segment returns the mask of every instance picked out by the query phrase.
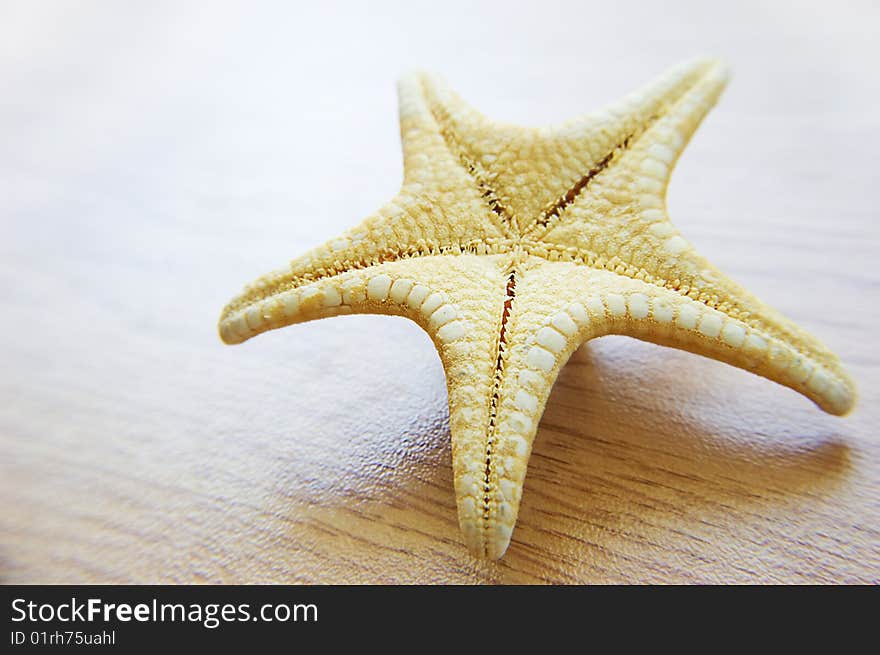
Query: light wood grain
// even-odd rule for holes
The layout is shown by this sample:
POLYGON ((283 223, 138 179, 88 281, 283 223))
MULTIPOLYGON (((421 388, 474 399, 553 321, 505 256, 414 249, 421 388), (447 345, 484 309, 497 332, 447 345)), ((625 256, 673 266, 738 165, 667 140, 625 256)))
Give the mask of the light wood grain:
POLYGON ((698 3, 383 5, 254 11, 251 7, 96 5, 89 10, 29 2, 6 8, 0 31, 0 268, 4 305, 0 325, 0 582, 565 582, 877 582, 880 578, 880 361, 874 332, 880 318, 876 197, 878 11, 870 3, 709 5, 698 3), (410 322, 385 317, 346 317, 287 328, 234 348, 221 346, 214 329, 221 306, 243 283, 355 223, 393 193, 401 177, 393 79, 413 66, 441 71, 472 103, 493 117, 529 124, 548 123, 599 107, 681 59, 704 53, 722 56, 735 70, 732 85, 684 155, 669 194, 671 216, 703 253, 762 297, 816 333, 839 353, 860 387, 860 405, 847 419, 829 417, 794 392, 716 362, 624 338, 606 337, 579 350, 561 374, 540 426, 512 546, 500 564, 472 560, 459 538, 452 486, 444 377, 429 339, 410 322))

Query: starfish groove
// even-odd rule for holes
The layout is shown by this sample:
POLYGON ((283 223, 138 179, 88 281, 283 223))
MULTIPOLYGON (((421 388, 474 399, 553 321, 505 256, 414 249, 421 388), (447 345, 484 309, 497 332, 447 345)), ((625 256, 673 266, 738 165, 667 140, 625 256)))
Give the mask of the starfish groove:
POLYGON ((500 558, 508 548, 519 507, 528 460, 542 412, 557 374, 573 351, 587 340, 607 334, 621 334, 694 352, 756 373, 805 394, 827 412, 843 415, 855 404, 855 389, 834 354, 809 334, 755 298, 701 257, 668 220, 665 204, 666 186, 677 158, 726 83, 726 71, 715 61, 701 60, 676 67, 651 84, 601 112, 551 128, 527 128, 493 123, 466 105, 438 79, 421 73, 408 76, 398 84, 405 178, 397 196, 360 225, 249 286, 222 313, 218 330, 225 343, 239 343, 261 332, 299 322, 352 312, 402 315, 413 320, 431 335, 444 366, 448 387, 454 477, 460 526, 470 550, 481 557, 500 558))

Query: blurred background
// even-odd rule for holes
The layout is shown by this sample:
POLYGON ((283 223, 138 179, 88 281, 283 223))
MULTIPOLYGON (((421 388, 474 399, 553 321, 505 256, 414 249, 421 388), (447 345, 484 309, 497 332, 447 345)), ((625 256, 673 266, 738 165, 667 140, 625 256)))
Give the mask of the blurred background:
POLYGON ((0 2, 0 273, 4 302, 0 333, 0 582, 349 582, 878 581, 879 466, 876 440, 878 359, 872 331, 878 312, 876 169, 880 9, 874 2, 506 2, 237 3, 161 2, 0 2), (221 346, 215 328, 221 307, 245 283, 351 226, 395 193, 402 177, 394 82, 412 68, 440 72, 468 102, 494 119, 532 125, 551 124, 603 106, 686 58, 715 55, 731 65, 733 81, 679 163, 669 193, 670 214, 690 240, 719 266, 824 339, 849 365, 862 389, 861 409, 849 420, 832 419, 792 392, 716 363, 622 339, 608 339, 570 364, 546 413, 512 550, 500 565, 470 561, 458 536, 451 483, 444 378, 430 341, 410 322, 376 317, 348 317, 281 330, 234 349, 221 346))

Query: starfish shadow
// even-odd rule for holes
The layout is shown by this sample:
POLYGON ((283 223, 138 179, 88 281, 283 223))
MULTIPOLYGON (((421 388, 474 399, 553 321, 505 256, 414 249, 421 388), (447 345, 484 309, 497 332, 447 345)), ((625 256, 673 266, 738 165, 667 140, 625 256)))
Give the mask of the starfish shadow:
MULTIPOLYGON (((448 420, 441 362, 425 356, 427 337, 403 321, 388 321, 388 329, 399 334, 394 346, 372 340, 367 351, 353 334, 349 346, 382 363, 394 348, 409 342, 407 357, 382 377, 415 392, 409 397, 359 398, 359 404, 386 407, 382 414, 369 417, 318 416, 311 419, 336 425, 336 432, 316 449, 313 429, 292 432, 282 395, 277 400, 287 444, 279 446, 291 464, 278 469, 272 514, 283 520, 289 540, 311 539, 303 533, 303 520, 330 525, 400 525, 411 538, 404 547, 399 533, 385 543, 351 543, 339 560, 351 563, 335 572, 332 581, 348 581, 346 568, 358 577, 357 553, 378 548, 400 550, 383 555, 397 564, 391 582, 418 582, 419 571, 409 571, 413 556, 444 557, 448 569, 438 580, 485 582, 561 580, 633 581, 619 573, 615 561, 638 556, 647 579, 664 579, 657 562, 698 560, 717 538, 753 539, 749 534, 732 536, 731 519, 779 510, 791 496, 825 493, 844 480, 851 466, 850 448, 838 433, 841 424, 792 391, 720 363, 624 337, 605 337, 578 350, 560 374, 544 414, 531 457, 519 518, 510 550, 499 563, 478 561, 467 554, 458 532, 452 478, 448 420)), ((331 397, 338 379, 312 380, 313 395, 331 397)), ((352 388, 366 389, 372 364, 364 366, 363 381, 352 380, 352 388)), ((343 542, 333 541, 334 553, 343 542)))
POLYGON ((641 581, 704 580, 698 569, 719 552, 719 541, 742 540, 745 550, 784 535, 770 518, 792 504, 792 497, 822 496, 844 481, 851 467, 850 449, 841 433, 839 419, 825 415, 796 393, 742 371, 685 353, 621 337, 608 337, 579 349, 562 372, 549 400, 534 447, 517 529, 511 549, 492 577, 504 579, 524 570, 537 578, 638 582, 622 571, 642 570, 641 581))

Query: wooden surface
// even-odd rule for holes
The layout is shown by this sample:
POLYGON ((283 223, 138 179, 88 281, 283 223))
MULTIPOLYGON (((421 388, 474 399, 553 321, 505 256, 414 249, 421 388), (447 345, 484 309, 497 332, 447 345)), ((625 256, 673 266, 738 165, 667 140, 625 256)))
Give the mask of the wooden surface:
POLYGON ((1 582, 877 582, 880 578, 880 367, 874 329, 880 319, 876 196, 878 12, 870 3, 799 4, 551 3, 518 6, 505 2, 312 9, 317 13, 179 4, 69 6, 27 2, 4 7, 0 30, 0 272, 4 299, 0 332, 0 576, 1 582), (394 80, 413 66, 440 71, 471 103, 497 119, 542 125, 600 107, 680 60, 701 54, 721 55, 733 68, 733 82, 684 155, 670 188, 670 214, 698 248, 747 287, 813 331, 838 352, 860 386, 860 405, 847 419, 830 417, 793 392, 723 364, 624 338, 607 337, 578 350, 555 387, 538 435, 512 546, 500 564, 487 564, 468 557, 455 523, 444 377, 430 341, 413 323, 384 317, 346 317, 287 328, 232 349, 221 345, 214 329, 222 305, 242 284, 355 223, 395 191, 401 174, 394 80))

